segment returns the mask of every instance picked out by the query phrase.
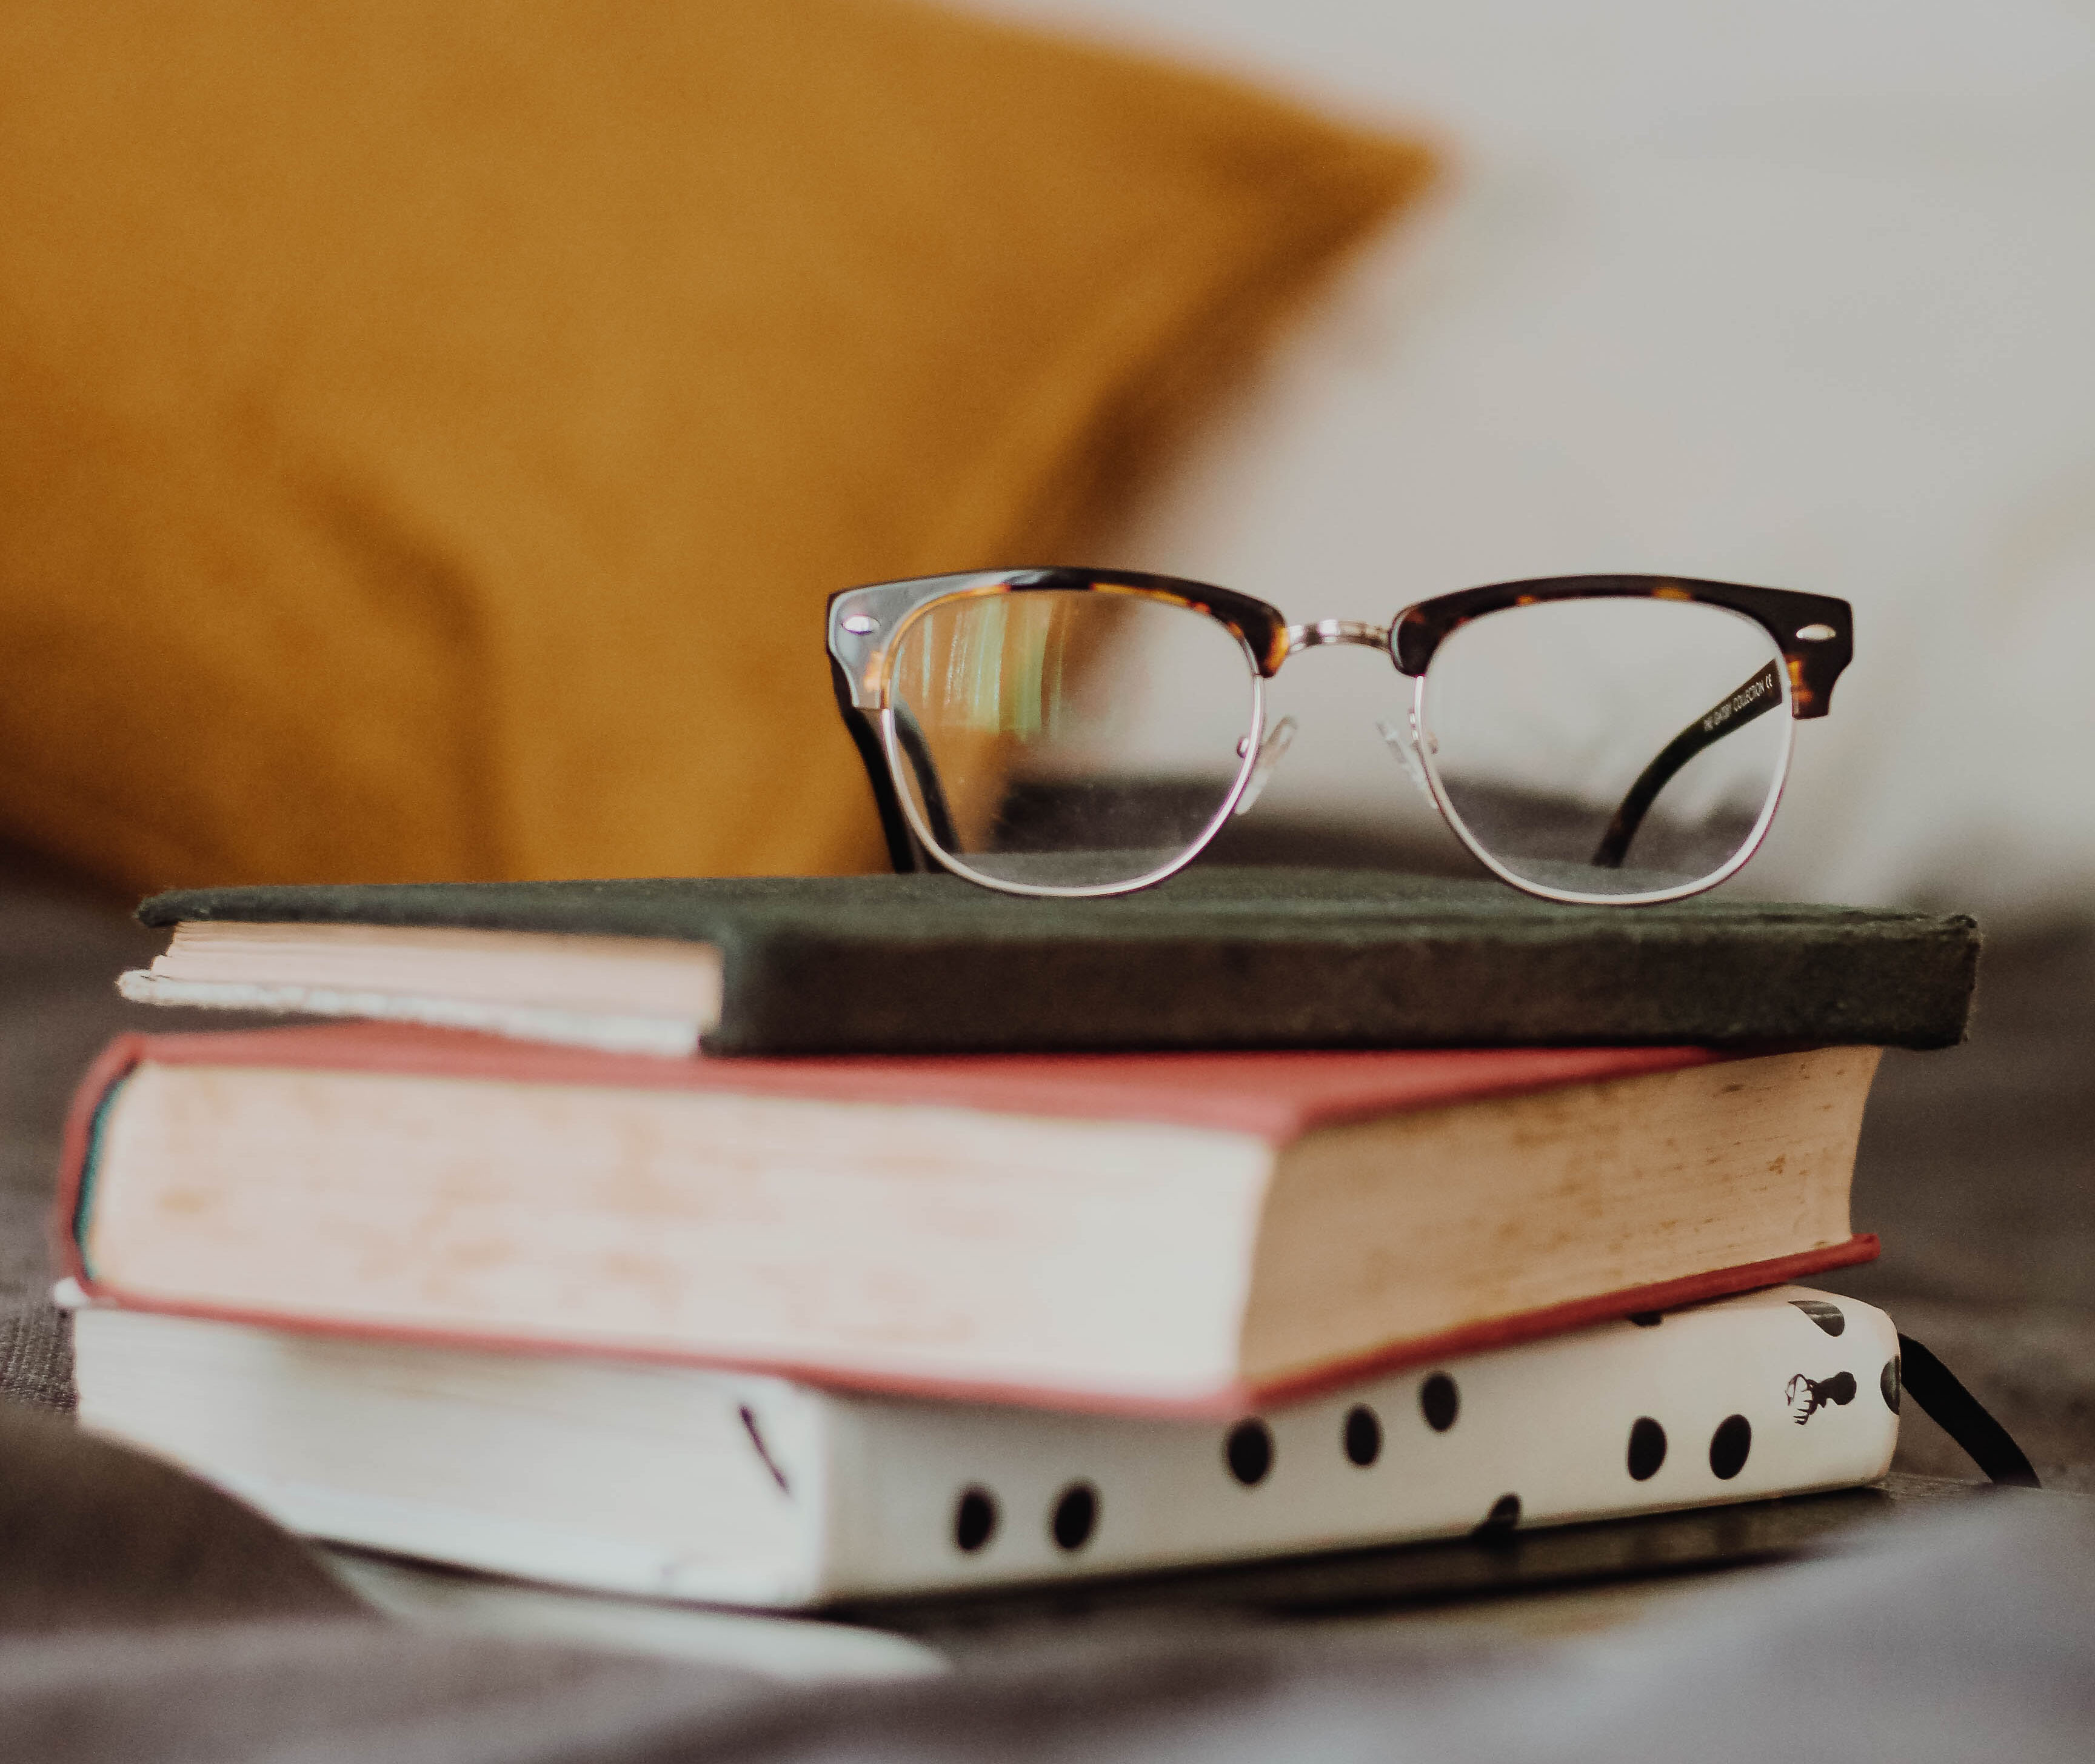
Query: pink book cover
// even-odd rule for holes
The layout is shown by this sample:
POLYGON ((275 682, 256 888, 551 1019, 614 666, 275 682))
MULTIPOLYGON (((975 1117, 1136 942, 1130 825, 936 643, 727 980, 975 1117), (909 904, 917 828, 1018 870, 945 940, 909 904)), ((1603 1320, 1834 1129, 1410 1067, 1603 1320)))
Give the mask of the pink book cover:
MULTIPOLYGON (((1017 1115, 1151 1122, 1240 1131, 1279 1145, 1325 1124, 1687 1068, 1727 1057, 1701 1048, 1573 1048, 670 1060, 570 1048, 449 1030, 358 1023, 250 1030, 121 1036, 105 1049, 81 1081, 67 1121, 52 1229, 58 1262, 90 1298, 117 1304, 324 1332, 333 1326, 309 1319, 136 1300, 93 1278, 83 1261, 79 1235, 98 1117, 112 1092, 139 1063, 373 1072, 549 1085, 723 1091, 841 1101, 946 1106, 1017 1115)), ((1069 1407, 1218 1416, 1318 1392, 1374 1374, 1802 1278, 1875 1258, 1878 1239, 1860 1233, 1839 1244, 1484 1321, 1393 1344, 1270 1386, 1227 1387, 1192 1405, 1126 1405, 1078 1391, 1060 1394, 1069 1407)), ((819 1384, 973 1400, 1043 1402, 1043 1393, 939 1381, 872 1380, 824 1367, 659 1353, 634 1355, 759 1371, 819 1384)), ((562 1349, 535 1341, 359 1325, 349 1333, 542 1352, 562 1349)), ((576 1344, 571 1352, 601 1354, 599 1345, 576 1344)))

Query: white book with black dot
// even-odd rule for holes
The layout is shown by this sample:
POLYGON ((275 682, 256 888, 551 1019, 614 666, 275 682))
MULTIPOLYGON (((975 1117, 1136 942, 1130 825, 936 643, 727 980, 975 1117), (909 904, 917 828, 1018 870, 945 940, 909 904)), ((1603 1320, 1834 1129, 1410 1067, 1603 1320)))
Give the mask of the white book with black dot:
POLYGON ((1888 1470, 1898 1428, 1898 1344, 1891 1320, 1869 1304, 1790 1285, 1443 1361, 1228 1422, 1157 1419, 848 1393, 727 1370, 335 1336, 88 1304, 75 1318, 82 1422, 185 1466, 309 1536, 509 1575, 629 1594, 769 1607, 1144 1570, 1581 1521, 1859 1485, 1888 1470))

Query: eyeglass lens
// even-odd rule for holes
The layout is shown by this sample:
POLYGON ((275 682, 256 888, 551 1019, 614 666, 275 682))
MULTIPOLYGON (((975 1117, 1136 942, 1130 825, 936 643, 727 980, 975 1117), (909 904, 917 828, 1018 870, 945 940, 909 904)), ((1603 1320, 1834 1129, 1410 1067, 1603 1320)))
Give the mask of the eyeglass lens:
POLYGON ((1715 876, 1750 847, 1782 784, 1791 738, 1788 685, 1781 653, 1761 625, 1721 608, 1665 599, 1598 599, 1537 603, 1483 616, 1455 629, 1437 649, 1426 677, 1421 730, 1426 764, 1469 838, 1515 879, 1549 890, 1597 896, 1632 895, 1684 888, 1715 876))
POLYGON ((1043 590, 944 599, 919 614, 899 634, 889 671, 893 767, 921 825, 946 856, 991 881, 1061 891, 1126 884, 1167 868, 1201 843, 1247 768, 1258 700, 1256 669, 1235 634, 1217 620, 1169 602, 1123 594, 1043 590))

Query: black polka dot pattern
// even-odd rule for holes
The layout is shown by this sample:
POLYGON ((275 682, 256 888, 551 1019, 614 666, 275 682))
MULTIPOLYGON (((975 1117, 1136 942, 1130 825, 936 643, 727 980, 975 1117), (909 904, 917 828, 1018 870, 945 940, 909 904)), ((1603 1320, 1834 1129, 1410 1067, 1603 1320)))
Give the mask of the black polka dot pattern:
POLYGON ((963 1553, 973 1553, 986 1546, 995 1532, 999 1514, 994 1497, 987 1489, 972 1486, 963 1492, 956 1505, 954 1517, 954 1541, 963 1553))
POLYGON ((1226 1441, 1225 1458, 1230 1473, 1238 1482, 1249 1487, 1264 1480, 1272 1466, 1275 1451, 1270 1431, 1262 1421, 1248 1418, 1232 1429, 1226 1441))
POLYGON ((1711 1470, 1719 1479, 1729 1480, 1736 1477, 1744 1469, 1751 1449, 1752 1431, 1750 1422, 1743 1415, 1734 1413, 1721 1422, 1714 1432, 1708 1453, 1711 1470))
MULTIPOLYGON (((1360 1470, 1379 1465, 1384 1453, 1386 1425, 1378 1408, 1391 1407, 1398 1435, 1397 1473, 1404 1475, 1409 1466, 1403 1454, 1424 1448, 1403 1422, 1402 1383, 1374 1400, 1326 1409, 1323 1426, 1337 1425, 1316 1451, 1312 1436, 1291 1433, 1290 1450, 1305 1458, 1300 1466, 1291 1461, 1289 1484, 1255 1497, 1262 1512, 1284 1511, 1294 1495, 1297 1479, 1331 1476, 1336 1469, 1329 1458, 1317 1460, 1335 1443, 1348 1464, 1360 1470)), ((1624 1433, 1614 1433, 1627 1477, 1635 1485, 1649 1484, 1671 1464, 1674 1468, 1665 1500, 1694 1499, 1693 1440, 1701 1429, 1692 1420, 1675 1414, 1673 1425, 1687 1424, 1686 1461, 1673 1458, 1668 1426, 1653 1416, 1628 1409, 1633 1418, 1624 1433)), ((1077 1479, 1063 1485, 1047 1505, 1047 1531, 1058 1550, 1072 1557, 1095 1543, 1102 1520, 1103 1497, 1095 1483, 1077 1479)), ((988 1487, 972 1483, 949 1494, 948 1531, 956 1553, 973 1557, 990 1550, 1000 1540, 1004 1517, 996 1492, 988 1487)), ((1274 1429, 1265 1419, 1255 1416, 1242 1418, 1220 1437, 1221 1456, 1229 1476, 1246 1490, 1261 1488, 1277 1467, 1278 1444, 1274 1429)), ((1789 1381, 1788 1406, 1799 1426, 1828 1409, 1841 1409, 1860 1399, 1866 1405, 1867 1372, 1859 1367, 1857 1372, 1840 1371, 1815 1380, 1799 1373, 1789 1381), (1800 1413, 1806 1394, 1812 1400, 1810 1409, 1800 1413)), ((1726 1415, 1707 1436, 1707 1461, 1712 1478, 1727 1484, 1741 1477, 1752 1456, 1754 1425, 1744 1413, 1726 1415)), ((1413 1387, 1422 1418, 1432 1431, 1444 1434, 1453 1429, 1462 1412, 1462 1394, 1455 1378, 1443 1369, 1421 1376, 1413 1387)), ((1509 1491, 1493 1499, 1473 1533, 1485 1540, 1515 1531, 1522 1524, 1523 1505, 1520 1495, 1509 1491)), ((1848 1321, 1840 1305, 1817 1298, 1788 1300, 1822 1335, 1844 1338, 1848 1321)), ((1901 1413, 1903 1395, 1902 1365, 1897 1354, 1882 1362, 1875 1387, 1888 1414, 1901 1413)), ((1783 1462, 1770 1462, 1769 1476, 1782 1474, 1790 1429, 1785 1425, 1764 1441, 1783 1462)), ((1501 1404, 1492 1400, 1470 1424, 1492 1432, 1501 1404)), ((1831 1349, 1809 1350, 1808 1338, 1787 1338, 1802 1359, 1831 1349)), ((1634 1324, 1649 1327, 1666 1319, 1653 1312, 1626 1319, 1634 1324)), ((1196 1439, 1187 1441, 1203 1456, 1216 1449, 1217 1435, 1209 1431, 1204 1448, 1196 1439)), ((1818 1432, 1839 1431, 1839 1417, 1827 1415, 1818 1432)), ((1470 1499, 1482 1505, 1486 1488, 1471 1484, 1470 1499)), ((1364 1496, 1383 1480, 1374 1479, 1358 1485, 1364 1496)), ((1622 1422, 1596 1416, 1609 1433, 1622 1422)), ((1774 1424, 1772 1409, 1762 1426, 1774 1424)), ((1704 1500, 1715 1497, 1705 1486, 1704 1500)), ((1605 1473, 1605 1457, 1596 1468, 1605 1473)))
POLYGON ((1629 1314, 1627 1320, 1638 1327, 1649 1328, 1658 1326, 1662 1321, 1662 1313, 1657 1311, 1645 1311, 1629 1314))
POLYGON ((1896 1356, 1885 1362, 1880 1373, 1879 1388, 1882 1397, 1888 1410, 1895 1415, 1900 1412, 1901 1383, 1901 1369, 1899 1358, 1896 1356))
POLYGON ((1460 1409, 1460 1394, 1455 1381, 1444 1372, 1435 1372, 1426 1379, 1420 1391, 1421 1409, 1428 1424, 1435 1432, 1446 1432, 1455 1424, 1460 1409))
POLYGON ((1373 1409, 1357 1404, 1345 1416, 1342 1438, 1344 1453, 1348 1461, 1357 1466, 1365 1467, 1375 1463, 1380 1454, 1383 1440, 1381 1424, 1373 1409))
POLYGON ((1631 1478, 1640 1482, 1649 1480, 1662 1466, 1667 1452, 1667 1440, 1662 1426, 1653 1418, 1643 1417, 1635 1421, 1629 1435, 1627 1453, 1627 1466, 1631 1478))
POLYGON ((1095 1531, 1100 1509, 1097 1491, 1088 1483, 1078 1482, 1068 1486, 1058 1497, 1051 1516, 1051 1533, 1057 1546, 1067 1553, 1079 1550, 1090 1540, 1095 1531))
POLYGON ((1522 1503, 1517 1493, 1506 1493, 1494 1502, 1487 1516, 1474 1529, 1472 1535, 1482 1540, 1508 1535, 1519 1525, 1522 1512, 1522 1503))
POLYGON ((1812 1299, 1790 1301, 1795 1308, 1801 1311, 1830 1336, 1837 1337, 1845 1333, 1845 1316, 1836 1305, 1822 1300, 1812 1299))

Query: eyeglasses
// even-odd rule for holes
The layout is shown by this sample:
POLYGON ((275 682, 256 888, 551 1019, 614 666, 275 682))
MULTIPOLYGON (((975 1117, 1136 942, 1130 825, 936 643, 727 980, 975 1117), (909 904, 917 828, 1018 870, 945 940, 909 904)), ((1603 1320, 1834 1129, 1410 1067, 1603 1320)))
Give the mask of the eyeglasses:
POLYGON ((1252 804, 1293 732, 1291 718, 1267 727, 1265 683, 1298 651, 1357 644, 1387 653, 1399 675, 1381 730, 1407 773, 1474 856, 1505 882, 1544 899, 1631 905, 1676 899, 1715 886, 1746 863, 1769 828, 1789 765, 1793 719, 1820 716, 1852 652, 1852 609, 1836 598, 1680 578, 1614 575, 1553 578, 1467 589, 1409 606, 1387 628, 1336 619, 1293 625, 1264 601, 1194 582, 1137 573, 1043 568, 958 574, 856 587, 829 601, 828 642, 839 703, 868 768, 897 869, 917 868, 918 852, 981 886, 1021 895, 1079 896, 1127 893, 1171 876, 1252 804))

